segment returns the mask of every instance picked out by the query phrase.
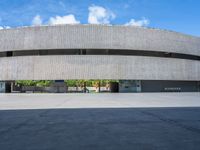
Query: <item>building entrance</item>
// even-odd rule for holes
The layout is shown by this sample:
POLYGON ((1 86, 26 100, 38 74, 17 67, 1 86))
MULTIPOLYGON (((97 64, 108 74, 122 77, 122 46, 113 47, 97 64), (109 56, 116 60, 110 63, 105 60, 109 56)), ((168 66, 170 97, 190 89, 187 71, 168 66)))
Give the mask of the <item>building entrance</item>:
POLYGON ((130 92, 128 93, 135 92, 141 92, 141 81, 137 80, 119 80, 119 92, 125 93, 130 92))

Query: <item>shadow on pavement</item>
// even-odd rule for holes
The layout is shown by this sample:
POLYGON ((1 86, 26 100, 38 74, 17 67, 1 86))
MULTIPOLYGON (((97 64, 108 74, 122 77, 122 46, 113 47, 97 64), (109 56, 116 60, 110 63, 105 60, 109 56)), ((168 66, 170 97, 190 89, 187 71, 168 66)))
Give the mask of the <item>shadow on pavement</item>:
POLYGON ((50 109, 28 110, 0 110, 0 150, 55 150, 59 149, 70 150, 108 150, 132 150, 143 149, 151 150, 160 149, 158 150, 167 149, 179 149, 200 150, 200 108, 195 108, 103 108, 81 109, 50 109))

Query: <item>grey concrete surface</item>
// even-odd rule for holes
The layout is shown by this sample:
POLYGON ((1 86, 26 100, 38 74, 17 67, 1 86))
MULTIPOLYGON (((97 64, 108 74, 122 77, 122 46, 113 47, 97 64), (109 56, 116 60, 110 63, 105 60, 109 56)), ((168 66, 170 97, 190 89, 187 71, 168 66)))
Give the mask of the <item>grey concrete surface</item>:
POLYGON ((56 55, 54 56, 30 56, 10 57, 0 58, 0 72, 2 72, 0 75, 0 80, 43 80, 76 79, 117 79, 152 80, 176 80, 199 81, 200 79, 200 61, 195 60, 191 60, 170 58, 148 57, 138 56, 121 56, 99 55, 68 55, 60 56, 56 55))
POLYGON ((32 27, 20 28, 5 30, 1 30, 0 33, 0 51, 13 51, 22 50, 57 49, 120 49, 141 50, 154 51, 158 51, 180 53, 196 55, 200 56, 200 38, 198 37, 190 36, 174 32, 164 30, 135 27, 125 26, 91 25, 59 25, 54 26, 44 26, 32 27))
POLYGON ((97 94, 77 94, 79 93, 71 94, 0 94, 0 110, 25 109, 34 109, 69 108, 125 108, 152 107, 200 107, 200 92, 192 93, 121 93, 109 94, 105 93, 97 94))
MULTIPOLYGON (((72 79, 121 79, 144 80, 189 80, 200 81, 200 61, 172 58, 146 57, 138 56, 111 56, 105 55, 97 56, 79 56, 75 55, 61 56, 53 55, 55 56, 36 56, 10 57, 0 58, 0 80, 49 80, 72 79)), ((47 50, 61 50, 88 49, 91 51, 95 49, 102 50, 135 50, 161 52, 171 53, 188 54, 200 56, 200 38, 172 32, 156 29, 151 29, 138 27, 101 25, 59 25, 55 26, 44 26, 20 28, 5 30, 0 30, 0 52, 14 51, 47 50)))
POLYGON ((179 150, 200 150, 200 102, 199 93, 153 93, 149 94, 144 94, 82 94, 38 95, 27 94, 13 95, 0 94, 0 149, 5 150, 93 150, 179 150))

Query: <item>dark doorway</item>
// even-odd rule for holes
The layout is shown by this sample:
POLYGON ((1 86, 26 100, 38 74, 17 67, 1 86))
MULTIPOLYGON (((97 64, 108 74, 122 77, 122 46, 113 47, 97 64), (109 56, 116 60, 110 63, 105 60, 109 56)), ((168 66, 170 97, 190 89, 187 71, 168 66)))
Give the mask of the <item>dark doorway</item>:
POLYGON ((11 93, 11 83, 10 82, 6 82, 5 87, 5 92, 7 93, 11 93))
POLYGON ((110 89, 111 93, 118 93, 119 91, 119 83, 117 82, 110 82, 110 89))

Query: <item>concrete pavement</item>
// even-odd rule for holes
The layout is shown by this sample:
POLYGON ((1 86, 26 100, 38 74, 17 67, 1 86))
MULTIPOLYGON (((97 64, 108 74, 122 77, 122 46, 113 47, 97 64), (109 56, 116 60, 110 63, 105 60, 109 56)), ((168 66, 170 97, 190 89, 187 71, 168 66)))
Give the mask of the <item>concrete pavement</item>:
POLYGON ((53 95, 45 94, 31 95, 33 94, 7 95, 0 95, 0 149, 5 150, 93 150, 174 150, 200 150, 200 101, 198 93, 165 93, 161 94, 151 93, 145 94, 83 94, 57 94, 53 95))
POLYGON ((128 108, 161 107, 200 107, 200 92, 198 93, 121 93, 111 94, 113 93, 105 94, 106 93, 98 94, 0 94, 0 110, 23 109, 34 109, 69 108, 128 108))

